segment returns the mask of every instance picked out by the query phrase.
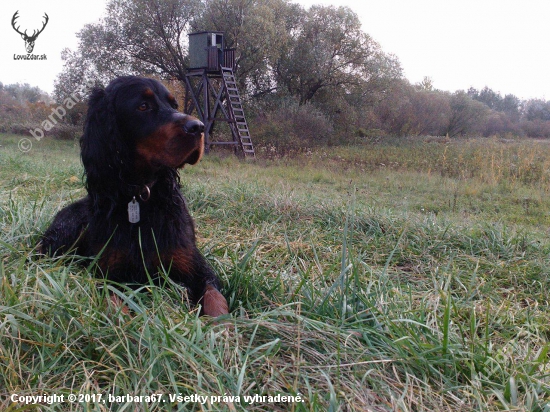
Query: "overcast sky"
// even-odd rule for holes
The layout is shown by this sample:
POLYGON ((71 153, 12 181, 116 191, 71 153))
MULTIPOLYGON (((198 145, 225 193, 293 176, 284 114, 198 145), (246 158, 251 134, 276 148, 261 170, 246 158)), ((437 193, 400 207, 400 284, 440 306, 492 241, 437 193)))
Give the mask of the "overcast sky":
MULTIPOLYGON (((473 87, 480 89, 487 86, 503 94, 511 93, 523 99, 534 98, 550 99, 550 0, 314 0, 298 0, 297 2, 307 7, 313 4, 348 6, 358 14, 363 25, 363 30, 380 43, 384 51, 395 54, 401 62, 406 77, 413 83, 419 82, 427 75, 438 89, 453 91, 473 87)), ((102 0, 91 1, 75 0, 21 0, 14 2, 3 0, 0 5, 0 82, 6 84, 18 82, 36 85, 48 92, 53 91, 53 82, 62 65, 59 52, 66 47, 75 48, 77 43, 75 34, 84 24, 97 21, 103 14, 106 2, 102 0), (24 42, 11 26, 12 15, 19 9, 18 24, 29 33, 42 26, 43 12, 49 15, 48 25, 36 40, 34 54, 47 56, 47 60, 39 61, 14 60, 14 55, 26 55, 24 42)))

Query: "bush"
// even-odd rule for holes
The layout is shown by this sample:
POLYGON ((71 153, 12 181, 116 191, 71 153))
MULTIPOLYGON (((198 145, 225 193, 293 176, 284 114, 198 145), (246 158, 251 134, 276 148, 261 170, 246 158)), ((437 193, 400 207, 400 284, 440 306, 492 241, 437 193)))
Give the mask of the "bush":
POLYGON ((58 124, 48 131, 44 130, 40 124, 15 123, 10 125, 10 124, 0 122, 0 133, 10 133, 18 135, 29 136, 31 130, 40 129, 44 134, 44 136, 51 137, 58 140, 73 140, 80 137, 82 133, 82 127, 66 124, 58 124))
POLYGON ((519 136, 523 135, 518 122, 513 122, 507 114, 501 112, 491 111, 487 117, 483 129, 483 137, 498 136, 503 137, 508 135, 519 136))
POLYGON ((362 128, 358 128, 355 132, 356 139, 354 139, 353 143, 375 142, 380 140, 382 138, 387 136, 387 134, 384 130, 375 128, 368 128, 370 129, 362 128))
POLYGON ((535 138, 550 138, 550 121, 546 121, 538 119, 534 120, 524 120, 521 125, 522 129, 528 137, 535 138))
POLYGON ((311 147, 334 144, 334 129, 332 124, 322 112, 311 104, 301 105, 292 103, 283 105, 277 110, 258 115, 251 120, 252 137, 255 144, 258 148, 282 155, 287 154, 292 151, 302 151, 311 147))
POLYGON ((4 119, 0 118, 0 133, 11 133, 11 123, 8 121, 4 119))
POLYGON ((29 124, 15 123, 9 127, 9 131, 13 134, 20 135, 29 135, 29 130, 35 128, 35 126, 29 124))
POLYGON ((49 135, 53 136, 56 140, 73 140, 79 138, 82 133, 82 127, 78 126, 71 125, 65 124, 57 124, 51 131, 50 129, 49 135))

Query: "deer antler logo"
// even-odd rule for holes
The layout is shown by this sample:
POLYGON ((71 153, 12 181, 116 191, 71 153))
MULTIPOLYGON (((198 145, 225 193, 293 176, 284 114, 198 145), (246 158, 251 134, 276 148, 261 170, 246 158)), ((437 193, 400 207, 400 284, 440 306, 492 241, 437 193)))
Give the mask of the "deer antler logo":
POLYGON ((18 15, 18 11, 16 11, 12 18, 12 26, 17 33, 19 33, 25 42, 25 47, 28 54, 32 53, 35 43, 37 36, 43 31, 47 24, 49 20, 48 14, 44 13, 45 20, 41 29, 39 30, 34 30, 31 36, 27 35, 27 29, 24 33, 19 30, 20 26, 16 28, 15 23, 16 25, 16 20, 19 16, 18 15))

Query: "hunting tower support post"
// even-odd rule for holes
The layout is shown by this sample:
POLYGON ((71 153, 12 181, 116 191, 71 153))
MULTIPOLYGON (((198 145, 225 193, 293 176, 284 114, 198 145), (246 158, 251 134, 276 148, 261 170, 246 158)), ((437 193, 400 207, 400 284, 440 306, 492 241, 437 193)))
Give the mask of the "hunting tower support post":
POLYGON ((198 32, 189 34, 189 45, 190 65, 186 73, 185 81, 186 85, 185 112, 191 114, 196 109, 199 118, 205 124, 205 151, 209 151, 212 145, 228 145, 233 146, 236 153, 241 153, 245 157, 254 157, 255 153, 234 73, 235 63, 235 49, 226 49, 223 32, 198 32), (232 140, 214 141, 211 136, 216 122, 226 122, 229 126, 232 140))

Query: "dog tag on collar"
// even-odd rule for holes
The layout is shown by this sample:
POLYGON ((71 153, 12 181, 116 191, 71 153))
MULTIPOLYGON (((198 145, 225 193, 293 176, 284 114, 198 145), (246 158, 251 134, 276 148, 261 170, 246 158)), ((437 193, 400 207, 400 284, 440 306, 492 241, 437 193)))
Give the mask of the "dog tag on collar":
POLYGON ((140 211, 139 204, 136 200, 135 195, 132 200, 128 204, 128 218, 130 223, 138 223, 140 220, 140 211))

